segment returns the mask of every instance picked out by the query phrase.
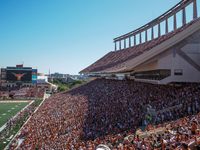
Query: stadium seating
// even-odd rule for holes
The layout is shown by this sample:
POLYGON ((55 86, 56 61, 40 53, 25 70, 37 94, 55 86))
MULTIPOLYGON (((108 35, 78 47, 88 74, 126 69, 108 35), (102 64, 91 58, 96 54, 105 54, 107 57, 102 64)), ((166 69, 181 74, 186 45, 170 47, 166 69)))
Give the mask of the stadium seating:
POLYGON ((8 98, 11 94, 12 96, 12 98, 15 99, 22 99, 37 98, 43 98, 45 90, 43 88, 31 87, 25 87, 21 88, 17 88, 9 89, 0 90, 0 99, 3 99, 4 97, 8 98))
MULTIPOLYGON (((134 149, 141 145, 149 148, 153 146, 150 142, 154 141, 151 136, 143 139, 136 136, 133 141, 127 141, 125 137, 136 134, 134 133, 139 127, 153 123, 160 124, 178 119, 182 117, 187 117, 188 132, 190 131, 190 127, 194 127, 189 122, 193 116, 196 118, 196 122, 200 122, 200 118, 198 113, 200 108, 200 84, 188 84, 178 87, 167 85, 156 85, 145 83, 141 83, 128 80, 116 80, 96 79, 82 86, 67 92, 54 95, 44 102, 37 112, 32 117, 15 140, 11 145, 10 149, 14 149, 17 145, 19 139, 24 140, 20 146, 20 149, 74 149, 93 150, 100 144, 108 145, 112 149, 119 149, 123 150, 130 149, 134 149), (147 117, 147 108, 150 107, 156 111, 157 115, 151 118, 147 117), (176 107, 171 107, 175 105, 176 107)), ((196 125, 194 134, 188 137, 184 141, 181 137, 180 143, 175 143, 174 147, 178 147, 184 142, 188 142, 196 137, 200 133, 196 131, 200 127, 196 125)), ((157 140, 163 141, 169 140, 164 137, 157 140)), ((167 146, 168 141, 164 144, 160 144, 160 146, 167 146)), ((180 121, 175 121, 172 125, 176 124, 180 121)), ((180 131, 179 135, 182 137, 184 136, 180 131)), ((174 130, 175 126, 174 126, 169 129, 174 130)))
MULTIPOLYGON (((112 76, 119 76, 136 73, 133 67, 138 66, 146 60, 151 61, 152 57, 157 57, 161 53, 182 43, 191 36, 195 34, 199 29, 199 19, 197 15, 197 5, 196 0, 183 0, 162 15, 145 25, 135 30, 114 39, 115 47, 115 51, 110 52, 100 59, 79 73, 94 76, 99 75, 107 79, 95 79, 81 86, 66 92, 54 94, 44 102, 32 116, 9 146, 9 150, 19 149, 25 150, 29 149, 82 150, 109 149, 116 150, 161 150, 197 149, 200 145, 200 87, 199 80, 189 80, 190 75, 186 74, 187 78, 172 80, 169 81, 170 85, 158 85, 139 82, 126 78, 118 80, 112 80, 115 79, 104 75, 107 73, 112 76), (193 13, 193 20, 186 24, 186 8, 189 4, 193 4, 192 15, 193 13), (162 23, 165 23, 165 34, 154 38, 154 27, 158 26, 158 35, 161 31, 162 23), (168 32, 168 20, 173 17, 173 31, 168 32), (131 47, 131 37, 137 38, 137 34, 141 37, 138 45, 135 44, 138 39, 134 39, 134 46, 131 47), (145 38, 152 36, 151 40, 142 43, 142 33, 146 32, 145 38), (177 21, 179 11, 181 14, 181 20, 177 21), (182 26, 177 28, 178 22, 182 22, 182 26), (129 38, 129 49, 125 46, 129 38), (124 42, 124 48, 121 49, 121 42, 124 42), (148 30, 151 30, 151 35, 147 35, 148 30), (120 50, 116 50, 118 42, 120 50)), ((14 92, 15 96, 41 97, 37 89, 22 89, 18 94, 14 92)), ((156 70, 179 70, 180 67, 180 74, 185 71, 186 65, 182 68, 178 65, 174 67, 174 62, 172 69, 167 66, 163 68, 159 66, 156 70)), ((177 64, 185 64, 181 61, 178 61, 173 60, 177 64)), ((168 61, 162 63, 168 64, 172 60, 167 57, 168 61)), ((147 72, 153 70, 147 70, 145 68, 139 71, 147 72)))

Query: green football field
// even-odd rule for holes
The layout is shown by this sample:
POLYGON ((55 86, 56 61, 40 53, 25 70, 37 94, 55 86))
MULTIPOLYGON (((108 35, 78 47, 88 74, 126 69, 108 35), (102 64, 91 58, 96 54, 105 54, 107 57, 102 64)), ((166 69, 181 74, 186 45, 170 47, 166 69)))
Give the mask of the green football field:
POLYGON ((14 116, 27 105, 28 105, 29 102, 4 102, 6 103, 2 102, 4 103, 0 103, 0 127, 2 127, 10 118, 14 116))

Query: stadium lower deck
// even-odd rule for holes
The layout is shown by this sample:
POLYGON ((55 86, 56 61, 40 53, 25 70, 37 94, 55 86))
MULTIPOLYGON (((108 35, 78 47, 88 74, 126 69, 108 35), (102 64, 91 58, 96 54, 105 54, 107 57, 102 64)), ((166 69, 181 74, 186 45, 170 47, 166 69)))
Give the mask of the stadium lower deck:
POLYGON ((100 144, 104 144, 114 150, 116 149, 125 150, 133 150, 137 148, 142 149, 153 149, 160 148, 169 149, 174 149, 178 147, 190 145, 190 143, 198 144, 198 137, 200 137, 199 126, 198 124, 200 120, 200 84, 185 84, 180 86, 160 85, 155 85, 146 83, 142 83, 129 80, 116 80, 96 79, 88 83, 70 91, 54 95, 45 101, 21 131, 21 133, 10 146, 10 150, 17 147, 19 139, 23 141, 18 148, 21 149, 44 149, 89 150, 93 150, 100 144), (160 127, 163 127, 163 131, 158 134, 155 132, 147 136, 136 136, 136 131, 141 126, 145 127, 145 132, 155 130, 160 127), (147 113, 149 108, 155 111, 156 115, 152 116, 147 113))

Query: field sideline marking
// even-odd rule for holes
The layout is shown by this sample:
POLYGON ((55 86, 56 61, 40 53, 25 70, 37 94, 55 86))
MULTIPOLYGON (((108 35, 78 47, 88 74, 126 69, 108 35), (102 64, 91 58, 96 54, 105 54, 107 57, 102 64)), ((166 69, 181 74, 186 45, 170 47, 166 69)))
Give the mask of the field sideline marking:
MULTIPOLYGON (((4 149, 4 150, 8 150, 10 145, 13 141, 21 132, 21 131, 31 118, 37 111, 44 102, 45 101, 51 96, 48 97, 46 93, 45 92, 41 103, 40 104, 30 116, 22 126, 12 139, 4 149)), ((15 139, 18 140, 17 142, 18 146, 14 149, 18 149, 21 144, 21 142, 19 145, 19 139, 15 139)))
MULTIPOLYGON (((33 103, 33 101, 29 102, 31 101, 26 101, 30 103, 26 105, 23 109, 19 110, 19 112, 17 112, 15 116, 11 117, 9 120, 18 116, 20 112, 27 108, 29 105, 33 103)), ((6 128, 7 122, 2 126, 0 128, 0 133, 6 128)), ((0 102, 1 104, 1 100, 0 102)), ((18 100, 18 102, 19 102, 19 101, 18 100)), ((11 109, 12 109, 12 108, 11 107, 11 109)), ((14 109, 15 109, 15 108, 14 107, 14 109)), ((3 114, 2 113, 2 115, 3 115, 3 114)))
MULTIPOLYGON (((5 100, 0 100, 0 103, 19 103, 32 102, 29 100, 11 100, 7 101, 9 100, 3 101, 5 100)), ((19 105, 21 105, 20 103, 19 105)))

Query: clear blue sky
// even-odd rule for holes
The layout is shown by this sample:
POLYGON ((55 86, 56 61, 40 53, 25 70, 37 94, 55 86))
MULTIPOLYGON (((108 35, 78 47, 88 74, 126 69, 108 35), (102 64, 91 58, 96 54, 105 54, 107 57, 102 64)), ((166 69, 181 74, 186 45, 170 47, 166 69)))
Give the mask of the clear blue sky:
POLYGON ((114 49, 113 38, 117 36, 133 30, 160 15, 180 1, 178 0, 0 0, 0 67, 12 66, 24 62, 25 66, 30 66, 37 67, 41 73, 42 72, 47 73, 50 67, 51 72, 58 72, 76 74, 82 69, 86 67, 110 51, 114 49))

